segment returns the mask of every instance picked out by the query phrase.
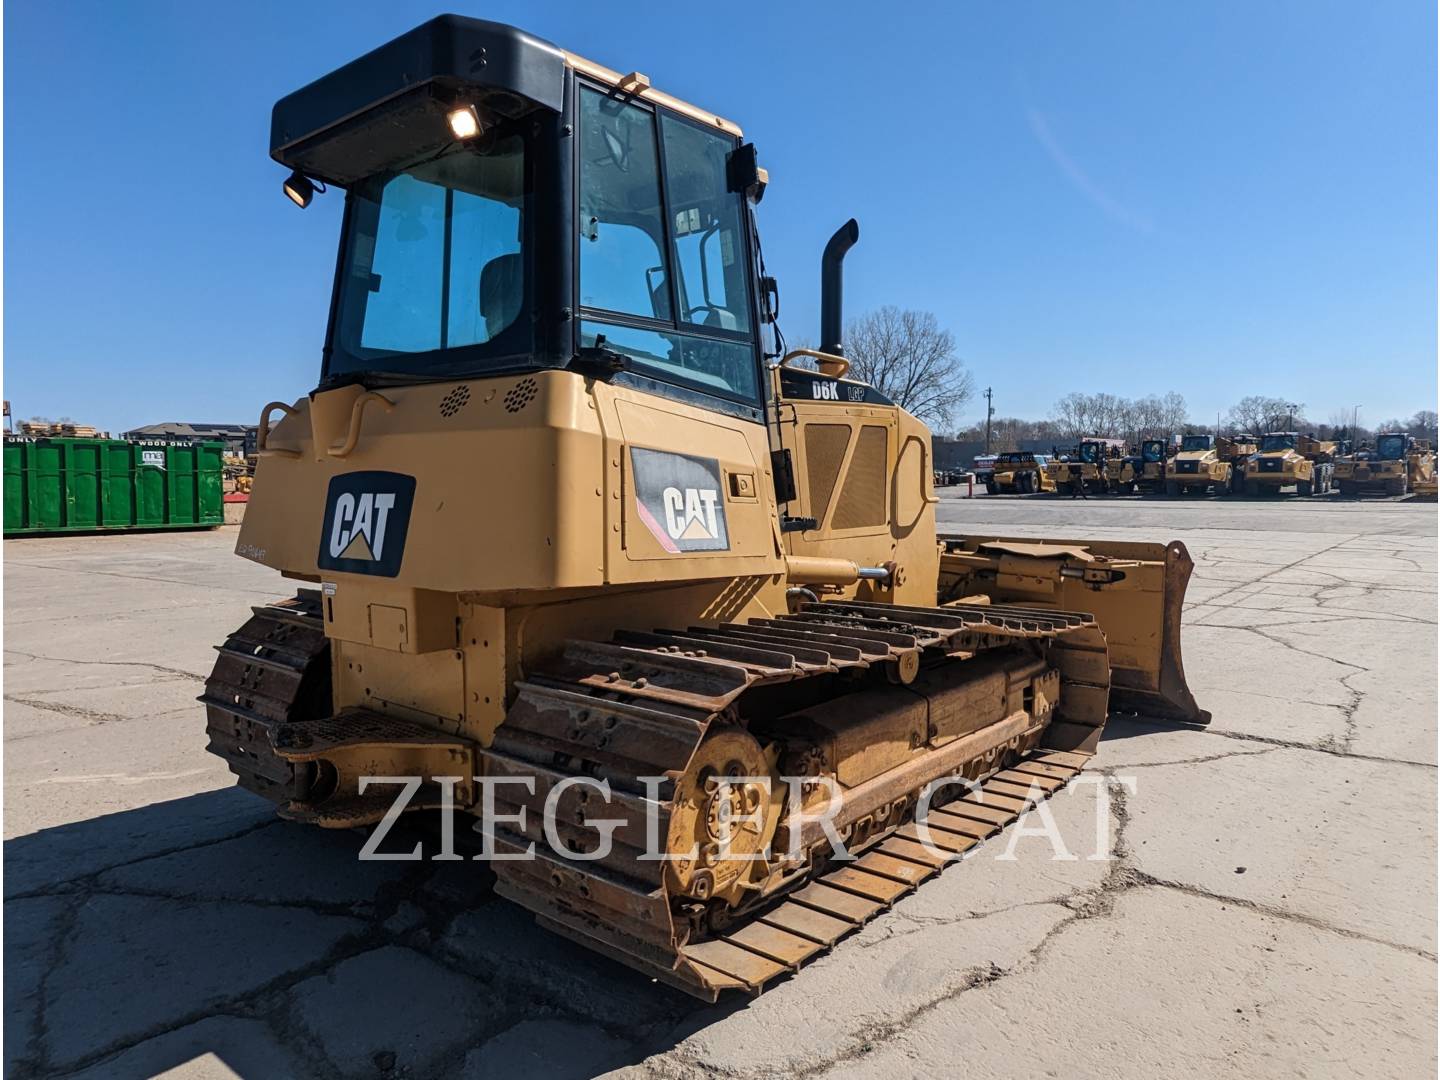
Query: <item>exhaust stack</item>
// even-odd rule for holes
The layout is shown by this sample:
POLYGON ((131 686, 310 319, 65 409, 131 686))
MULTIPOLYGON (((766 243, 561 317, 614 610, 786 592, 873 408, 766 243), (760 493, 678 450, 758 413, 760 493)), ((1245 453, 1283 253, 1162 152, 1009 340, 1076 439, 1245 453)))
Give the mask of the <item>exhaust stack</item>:
POLYGON ((852 218, 837 230, 828 241, 822 256, 822 275, 820 351, 836 356, 843 356, 842 330, 843 326, 843 259, 850 248, 859 240, 858 222, 852 218))

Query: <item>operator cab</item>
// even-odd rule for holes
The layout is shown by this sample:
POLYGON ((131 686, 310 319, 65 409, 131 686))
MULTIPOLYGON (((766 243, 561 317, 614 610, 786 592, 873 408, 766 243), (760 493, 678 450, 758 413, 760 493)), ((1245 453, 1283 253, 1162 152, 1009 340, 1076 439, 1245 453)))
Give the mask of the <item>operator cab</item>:
POLYGON ((272 119, 271 157, 294 170, 285 190, 302 207, 326 185, 345 189, 345 216, 320 387, 417 383, 569 366, 638 388, 758 421, 762 418, 766 391, 759 332, 762 316, 751 204, 763 191, 765 177, 736 125, 653 90, 643 74, 619 75, 509 26, 457 16, 440 16, 277 102, 272 119))
POLYGON ((1079 457, 1082 462, 1093 464, 1098 464, 1104 459, 1104 445, 1097 442, 1083 442, 1079 448, 1079 457))
POLYGON ((1261 437, 1260 453, 1278 453, 1297 449, 1297 432, 1284 432, 1282 433, 1267 433, 1261 437))
POLYGON ((1374 456, 1380 460, 1396 461, 1404 459, 1409 448, 1410 438, 1407 433, 1387 433, 1377 436, 1374 456))
POLYGON ((1183 435, 1181 446, 1181 452, 1207 452, 1214 448, 1214 436, 1206 434, 1183 435))

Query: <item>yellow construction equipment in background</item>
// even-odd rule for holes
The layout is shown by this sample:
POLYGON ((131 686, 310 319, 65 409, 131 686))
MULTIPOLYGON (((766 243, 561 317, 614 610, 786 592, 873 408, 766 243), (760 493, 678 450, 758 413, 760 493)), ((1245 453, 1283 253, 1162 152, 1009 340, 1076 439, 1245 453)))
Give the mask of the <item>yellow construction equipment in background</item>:
POLYGON ((1167 471, 1166 490, 1169 495, 1182 495, 1194 491, 1212 491, 1217 494, 1237 492, 1243 482, 1245 461, 1258 450, 1256 443, 1241 436, 1233 438, 1207 435, 1187 435, 1182 438, 1180 450, 1171 461, 1167 471))
POLYGON ((841 259, 859 235, 853 220, 834 234, 824 253, 821 346, 766 362, 762 329, 776 318, 778 286, 763 272, 753 212, 768 179, 736 124, 656 90, 644 74, 616 72, 503 25, 446 15, 279 101, 272 120, 272 156, 293 170, 284 192, 303 208, 323 183, 348 190, 325 364, 313 394, 265 407, 258 433, 259 466, 236 552, 304 585, 295 599, 260 607, 223 644, 205 692, 210 748, 287 819, 340 829, 380 822, 403 788, 364 777, 413 778, 405 808, 452 807, 474 819, 496 855, 497 889, 556 931, 705 999, 731 988, 755 991, 825 948, 1071 778, 1094 751, 1110 709, 1204 724, 1180 667, 1180 613, 1191 564, 1182 546, 937 535, 930 432, 919 420, 849 373, 841 342, 841 259), (923 795, 943 780, 942 808, 917 823, 923 795))
POLYGON ((1044 463, 1031 451, 1013 451, 1000 453, 996 459, 992 476, 986 482, 986 489, 988 494, 1029 494, 1055 491, 1054 481, 1045 470, 1044 463))
POLYGON ((1109 484, 1106 473, 1107 462, 1123 450, 1125 440, 1109 438, 1083 439, 1072 451, 1059 459, 1048 462, 1045 468, 1046 475, 1061 494, 1101 494, 1106 492, 1109 484))
POLYGON ((1285 487, 1294 486, 1298 495, 1307 496, 1324 494, 1332 488, 1333 460, 1337 446, 1336 442, 1319 440, 1293 432, 1271 432, 1261 436, 1258 452, 1249 457, 1245 466, 1244 491, 1252 496, 1264 493, 1278 493, 1285 487))
POLYGON ((1342 494, 1353 495, 1367 491, 1376 491, 1391 495, 1402 495, 1410 493, 1436 494, 1435 454, 1427 442, 1415 439, 1406 432, 1388 432, 1376 435, 1374 449, 1361 449, 1336 461, 1334 468, 1334 481, 1342 494))

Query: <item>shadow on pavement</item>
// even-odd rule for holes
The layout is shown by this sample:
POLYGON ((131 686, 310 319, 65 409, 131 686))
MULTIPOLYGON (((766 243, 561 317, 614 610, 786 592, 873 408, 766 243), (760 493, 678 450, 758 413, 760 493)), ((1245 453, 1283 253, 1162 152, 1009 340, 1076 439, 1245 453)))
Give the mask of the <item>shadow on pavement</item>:
MULTIPOLYGON (((17 1077, 75 1074, 85 1077, 149 1076, 198 1059, 217 1061, 239 1076, 493 1077, 586 1077, 641 1060, 743 1005, 743 999, 710 1007, 537 928, 528 913, 492 895, 490 871, 478 861, 358 861, 362 836, 281 823, 263 801, 233 787, 48 829, 5 843, 5 1075, 17 1077)), ((408 850, 418 839, 414 832, 387 839, 386 852, 408 850)))
MULTIPOLYGON (((306 1076, 590 1077, 660 1052, 745 1004, 739 996, 710 1007, 537 927, 529 913, 494 896, 490 869, 476 860, 433 861, 435 831, 417 828, 395 833, 381 849, 392 856, 422 844, 422 861, 359 861, 362 835, 282 823, 267 803, 233 787, 51 828, 5 843, 5 1075, 149 1076, 209 1055, 241 1077, 306 1076)), ((1107 742, 1188 726, 1115 715, 1104 730, 1107 742)))
POLYGON ((1130 714, 1110 713, 1101 735, 1101 743, 1178 731, 1206 731, 1208 726, 1188 723, 1181 721, 1163 718, 1153 718, 1130 714))

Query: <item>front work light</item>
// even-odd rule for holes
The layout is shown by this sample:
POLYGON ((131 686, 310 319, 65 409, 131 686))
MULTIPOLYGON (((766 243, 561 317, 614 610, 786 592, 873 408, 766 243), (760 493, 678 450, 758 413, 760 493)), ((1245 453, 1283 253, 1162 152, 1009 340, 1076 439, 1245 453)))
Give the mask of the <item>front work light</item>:
POLYGON ((303 209, 308 207, 315 193, 315 188, 312 182, 299 170, 295 170, 284 182, 283 187, 284 193, 298 206, 303 209))
POLYGON ((466 105, 455 108, 447 114, 447 120, 454 138, 459 141, 471 139, 481 134, 483 129, 478 112, 474 105, 466 105))

